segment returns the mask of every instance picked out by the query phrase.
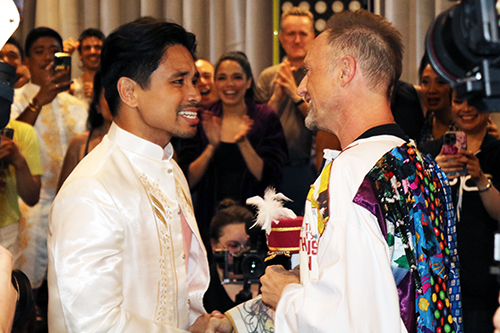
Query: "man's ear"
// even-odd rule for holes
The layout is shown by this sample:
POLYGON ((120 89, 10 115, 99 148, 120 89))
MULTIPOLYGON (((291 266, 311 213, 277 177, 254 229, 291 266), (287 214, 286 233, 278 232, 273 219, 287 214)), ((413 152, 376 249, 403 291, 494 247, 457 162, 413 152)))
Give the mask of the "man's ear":
POLYGON ((132 108, 136 108, 138 106, 137 95, 136 93, 137 89, 140 89, 139 85, 133 80, 127 77, 121 77, 117 83, 117 88, 121 101, 128 106, 132 108))
POLYGON ((357 65, 356 61, 352 56, 348 55, 343 57, 342 57, 340 61, 340 75, 341 85, 342 87, 351 82, 355 75, 357 70, 357 65))

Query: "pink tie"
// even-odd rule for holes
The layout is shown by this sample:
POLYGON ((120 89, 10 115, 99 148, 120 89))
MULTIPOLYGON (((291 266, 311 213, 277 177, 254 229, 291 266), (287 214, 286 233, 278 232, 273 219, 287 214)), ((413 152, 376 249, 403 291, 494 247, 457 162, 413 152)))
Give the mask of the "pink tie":
POLYGON ((191 246, 192 232, 191 228, 190 227, 185 218, 181 208, 179 207, 181 214, 180 213, 181 219, 181 225, 183 240, 183 249, 185 256, 185 263, 186 271, 187 271, 189 255, 191 246))

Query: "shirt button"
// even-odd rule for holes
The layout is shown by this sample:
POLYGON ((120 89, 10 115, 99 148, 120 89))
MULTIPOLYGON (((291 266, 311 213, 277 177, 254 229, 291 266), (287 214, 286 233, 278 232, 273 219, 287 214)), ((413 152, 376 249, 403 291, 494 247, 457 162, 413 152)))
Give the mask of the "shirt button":
POLYGON ((179 211, 178 209, 177 214, 179 214, 180 216, 181 212, 180 209, 179 211))
POLYGON ((182 256, 182 259, 185 259, 186 255, 184 253, 182 256))
POLYGON ((190 303, 190 299, 188 299, 187 302, 188 306, 190 303))
POLYGON ((167 168, 167 171, 168 173, 172 173, 173 170, 169 168, 168 170, 167 168))

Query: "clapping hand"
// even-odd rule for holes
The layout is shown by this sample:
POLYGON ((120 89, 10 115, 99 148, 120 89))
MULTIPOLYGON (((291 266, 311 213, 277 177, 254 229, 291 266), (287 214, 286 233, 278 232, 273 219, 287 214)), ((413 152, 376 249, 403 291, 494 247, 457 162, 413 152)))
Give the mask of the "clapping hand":
POLYGON ((241 124, 240 125, 240 130, 238 134, 234 137, 234 141, 237 143, 243 141, 246 137, 248 133, 251 129, 253 125, 254 121, 251 119, 246 115, 245 115, 241 124))
POLYGON ((220 117, 216 117, 212 112, 208 111, 203 111, 201 117, 202 115, 202 124, 205 134, 206 135, 210 145, 212 145, 215 149, 219 145, 221 136, 222 123, 222 119, 220 117))

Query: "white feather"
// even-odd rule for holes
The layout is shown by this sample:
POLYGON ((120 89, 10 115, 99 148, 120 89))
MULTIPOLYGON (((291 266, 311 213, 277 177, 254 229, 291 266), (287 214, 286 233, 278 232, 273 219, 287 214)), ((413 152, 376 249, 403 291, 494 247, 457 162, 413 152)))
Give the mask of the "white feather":
POLYGON ((252 197, 247 199, 246 203, 257 207, 257 212, 256 223, 252 227, 259 225, 269 235, 273 221, 279 224, 279 218, 287 217, 288 218, 296 218, 296 214, 290 209, 283 207, 283 201, 293 201, 281 193, 276 193, 275 189, 269 186, 265 191, 264 198, 257 196, 252 197))

